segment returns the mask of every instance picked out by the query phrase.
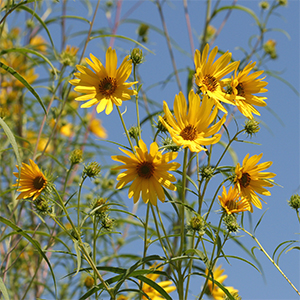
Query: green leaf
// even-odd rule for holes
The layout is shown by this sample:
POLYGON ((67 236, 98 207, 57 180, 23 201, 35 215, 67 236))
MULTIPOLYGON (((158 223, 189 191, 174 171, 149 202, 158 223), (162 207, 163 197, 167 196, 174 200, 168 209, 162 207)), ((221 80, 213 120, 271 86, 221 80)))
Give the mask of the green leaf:
POLYGON ((36 12, 28 7, 24 6, 20 6, 19 9, 22 9, 28 12, 34 16, 40 23, 44 29, 45 29, 47 33, 55 55, 56 57, 56 51, 53 40, 52 39, 51 35, 45 23, 36 13, 36 12))
POLYGON ((254 18, 255 21, 259 27, 261 26, 260 22, 256 15, 254 11, 244 6, 236 5, 232 6, 224 6, 214 11, 211 17, 211 20, 220 12, 224 10, 232 10, 234 9, 241 10, 247 13, 254 18))
POLYGON ((158 292, 166 299, 168 300, 172 300, 172 299, 168 293, 158 284, 149 278, 145 276, 139 275, 138 276, 134 276, 138 279, 142 281, 150 286, 158 292))
POLYGON ((9 296, 7 290, 3 281, 1 277, 0 278, 0 290, 5 300, 9 300, 9 296))
POLYGON ((76 239, 74 242, 74 247, 77 257, 77 267, 76 271, 74 275, 74 277, 77 275, 80 269, 81 265, 81 253, 79 247, 78 242, 76 239))
POLYGON ((8 139, 11 144, 13 149, 16 156, 17 162, 20 167, 21 165, 21 158, 19 153, 18 146, 16 142, 15 138, 12 132, 8 126, 2 118, 0 116, 0 124, 2 127, 8 139))
POLYGON ((47 115, 47 113, 46 109, 39 96, 34 89, 17 71, 1 62, 0 63, 0 67, 8 72, 22 83, 36 98, 42 107, 46 115, 47 115))
POLYGON ((49 267, 52 277, 54 284, 55 290, 55 294, 57 294, 57 289, 55 276, 51 265, 50 262, 42 249, 38 241, 37 241, 27 234, 19 227, 13 223, 9 220, 5 218, 0 216, 0 222, 1 222, 5 224, 14 230, 20 235, 27 239, 38 251, 43 258, 44 258, 46 262, 49 267))
POLYGON ((55 68, 49 59, 45 56, 39 52, 36 51, 32 49, 21 47, 19 48, 11 48, 6 50, 2 50, 0 53, 0 57, 3 53, 4 54, 11 52, 16 52, 24 54, 25 53, 30 53, 40 57, 46 62, 50 65, 56 77, 57 75, 56 70, 55 68))

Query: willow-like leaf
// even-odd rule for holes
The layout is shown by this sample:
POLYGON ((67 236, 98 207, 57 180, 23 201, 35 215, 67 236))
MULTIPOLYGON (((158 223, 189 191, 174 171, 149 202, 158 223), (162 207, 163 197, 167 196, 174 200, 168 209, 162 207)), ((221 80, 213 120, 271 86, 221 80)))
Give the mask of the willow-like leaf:
MULTIPOLYGON (((0 116, 0 124, 2 127, 9 141, 12 146, 14 153, 15 153, 18 165, 21 166, 21 158, 19 153, 18 146, 15 139, 14 135, 8 126, 2 118, 0 116)), ((19 172, 20 174, 20 171, 19 172)))
POLYGON ((57 289, 55 276, 51 265, 50 262, 42 249, 38 241, 37 241, 30 236, 19 227, 15 224, 9 220, 5 218, 0 216, 0 221, 11 228, 16 231, 17 234, 22 236, 26 239, 31 243, 33 247, 35 247, 40 254, 45 260, 50 270, 52 278, 54 283, 55 291, 55 296, 57 293, 57 289))
POLYGON ((5 300, 9 300, 9 297, 8 292, 4 283, 1 277, 0 278, 0 290, 5 300))
POLYGON ((36 98, 42 107, 46 115, 47 115, 47 112, 45 107, 42 101, 39 96, 31 85, 27 82, 25 78, 20 75, 17 71, 1 62, 0 63, 0 67, 11 74, 13 76, 23 84, 36 98))

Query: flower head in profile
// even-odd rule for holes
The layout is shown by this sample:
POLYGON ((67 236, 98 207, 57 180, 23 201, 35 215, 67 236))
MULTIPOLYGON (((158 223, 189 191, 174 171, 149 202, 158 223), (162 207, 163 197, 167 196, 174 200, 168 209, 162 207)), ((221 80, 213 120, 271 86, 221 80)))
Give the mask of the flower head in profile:
MULTIPOLYGON (((105 129, 102 125, 102 124, 101 120, 96 118, 92 118, 92 120, 90 122, 88 127, 90 131, 98 137, 101 138, 106 139, 107 137, 107 133, 105 129)), ((88 119, 89 119, 93 116, 91 114, 87 114, 88 119)))
POLYGON ((215 105, 221 110, 226 113, 228 112, 219 101, 226 102, 224 103, 232 104, 232 102, 227 99, 224 92, 221 87, 220 80, 226 75, 235 69, 236 69, 240 62, 235 62, 229 63, 231 59, 231 53, 227 52, 220 57, 213 63, 215 57, 218 52, 218 47, 213 48, 210 54, 208 55, 210 45, 206 44, 201 55, 199 50, 195 51, 194 59, 195 69, 195 82, 203 94, 207 95, 215 101, 215 105))
POLYGON ((142 199, 146 204, 149 200, 153 205, 157 205, 157 198, 164 203, 165 197, 163 187, 175 191, 177 187, 171 183, 176 181, 176 179, 173 175, 168 173, 168 171, 176 171, 181 164, 169 161, 176 159, 178 153, 174 152, 170 152, 163 154, 158 150, 158 146, 156 142, 154 142, 150 145, 150 149, 149 153, 147 147, 143 141, 139 139, 139 147, 135 147, 136 154, 127 150, 121 149, 120 150, 130 157, 120 155, 112 156, 113 160, 118 161, 124 164, 113 169, 127 169, 122 173, 120 173, 117 178, 118 182, 116 188, 121 189, 127 184, 132 181, 128 194, 129 198, 133 197, 134 203, 138 202, 141 193, 142 199))
POLYGON ((77 65, 78 72, 73 75, 78 78, 68 81, 75 86, 74 91, 86 94, 74 98, 78 101, 88 101, 80 106, 86 108, 96 105, 98 114, 104 110, 108 116, 113 110, 113 105, 121 106, 123 101, 129 100, 129 99, 138 92, 129 88, 137 82, 126 83, 125 81, 129 78, 132 68, 132 62, 127 55, 118 69, 117 68, 117 58, 116 51, 109 47, 106 53, 106 61, 105 68, 102 64, 94 55, 90 54, 91 61, 87 57, 86 60, 87 64, 93 69, 91 70, 85 66, 77 65))
MULTIPOLYGON (((208 292, 211 297, 216 300, 223 300, 225 295, 226 295, 223 290, 216 285, 216 284, 212 282, 214 281, 208 280, 207 287, 208 285, 208 292)), ((221 268, 222 266, 223 265, 219 265, 216 269, 214 266, 212 273, 213 273, 213 280, 221 284, 223 284, 223 283, 228 276, 229 275, 223 275, 224 271, 225 270, 221 268)), ((239 291, 232 287, 224 286, 228 291, 231 294, 237 293, 239 291)), ((207 276, 209 274, 208 270, 207 268, 205 272, 207 276)))
MULTIPOLYGON (((159 292, 149 285, 145 283, 144 282, 142 289, 143 292, 152 300, 161 300, 165 299, 159 292)), ((172 286, 172 281, 169 280, 167 281, 158 282, 157 284, 164 289, 166 293, 170 293, 176 290, 176 286, 172 286)), ((146 275, 146 277, 155 282, 159 277, 161 275, 153 273, 149 273, 151 274, 146 275)), ((154 264, 149 268, 158 271, 162 271, 164 267, 155 268, 157 264, 154 264)), ((144 300, 148 299, 147 297, 143 295, 142 299, 144 300)))
POLYGON ((273 178, 276 174, 269 172, 261 172, 268 168, 272 165, 271 161, 258 164, 263 154, 262 153, 259 155, 253 155, 250 159, 248 153, 244 159, 242 166, 238 163, 235 169, 235 177, 234 181, 235 183, 235 187, 239 192, 241 196, 246 198, 249 202, 251 207, 251 212, 253 212, 252 204, 257 207, 261 209, 262 207, 260 200, 263 200, 256 193, 266 196, 270 196, 272 194, 264 187, 271 187, 274 185, 267 179, 273 178))
POLYGON ((189 104, 189 108, 188 110, 187 102, 182 92, 175 96, 174 105, 174 116, 172 115, 166 102, 164 102, 163 107, 165 115, 165 118, 161 117, 159 119, 162 124, 167 128, 174 142, 178 145, 184 148, 189 147, 191 152, 199 152, 206 149, 200 145, 209 145, 217 143, 221 139, 221 134, 216 134, 227 119, 225 114, 220 120, 210 127, 209 126, 215 119, 218 113, 218 108, 214 107, 214 102, 209 99, 207 95, 204 95, 202 103, 198 94, 195 94, 192 89, 188 96, 189 104))
MULTIPOLYGON (((20 173, 20 179, 17 179, 17 183, 12 186, 18 186, 18 187, 17 191, 22 193, 16 198, 19 199, 24 199, 33 197, 33 200, 35 200, 47 186, 47 180, 43 173, 35 163, 30 158, 30 165, 26 164, 27 163, 22 163, 22 165, 20 173)), ((19 177, 19 173, 17 172, 12 173, 18 178, 19 177)), ((17 166, 17 167, 19 171, 19 167, 17 166)))
POLYGON ((254 106, 265 106, 267 105, 264 100, 267 99, 266 97, 253 95, 256 94, 263 93, 269 91, 265 87, 268 83, 264 81, 261 81, 265 78, 257 78, 265 71, 258 71, 253 73, 249 75, 249 73, 254 67, 256 63, 249 63, 243 70, 238 73, 236 69, 233 78, 223 80, 221 84, 224 86, 226 86, 227 98, 232 101, 243 115, 250 119, 254 119, 252 114, 261 115, 254 106))
POLYGON ((241 197, 241 200, 238 190, 235 188, 230 187, 227 194, 226 188, 223 186, 222 196, 218 196, 221 206, 223 207, 227 214, 237 213, 250 210, 250 205, 248 201, 245 198, 241 197))

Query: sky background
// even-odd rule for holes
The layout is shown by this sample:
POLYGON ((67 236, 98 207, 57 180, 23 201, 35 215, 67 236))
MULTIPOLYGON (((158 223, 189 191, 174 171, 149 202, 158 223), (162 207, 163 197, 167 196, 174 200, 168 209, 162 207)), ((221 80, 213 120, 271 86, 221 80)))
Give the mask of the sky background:
MULTIPOLYGON (((265 212, 262 222, 255 233, 257 238, 271 255, 277 246, 284 241, 299 239, 299 224, 295 213, 286 203, 292 194, 299 192, 299 96, 283 82, 271 76, 267 76, 265 80, 268 81, 267 108, 260 108, 262 125, 261 130, 252 140, 261 146, 237 142, 234 146, 240 164, 247 153, 251 155, 263 153, 262 161, 273 161, 273 165, 267 170, 277 174, 275 181, 282 187, 274 186, 271 190, 272 196, 263 198, 267 202, 261 211, 255 207, 252 216, 253 227, 265 212)), ((147 92, 148 97, 160 103, 165 99, 172 108, 175 95, 180 91, 173 76, 166 85, 155 85, 159 82, 164 82, 173 71, 166 40, 156 29, 162 30, 162 25, 156 5, 150 1, 132 1, 124 0, 121 5, 121 22, 115 34, 137 39, 138 20, 151 25, 146 46, 156 54, 145 51, 146 57, 145 63, 139 66, 138 72, 142 79, 143 87, 147 92)), ((298 299, 297 294, 263 254, 256 249, 255 253, 264 271, 264 277, 248 264, 231 258, 228 265, 224 259, 219 261, 223 266, 228 277, 223 284, 237 288, 243 300, 276 299, 298 299)), ((275 71, 299 92, 299 0, 290 1, 286 7, 282 7, 277 10, 278 15, 271 16, 267 27, 281 29, 267 32, 265 38, 276 40, 278 59, 268 63, 264 70, 275 71), (288 37, 279 30, 284 30, 290 35, 288 37)), ((248 14, 239 10, 234 10, 213 45, 224 51, 229 50, 236 61, 243 57, 239 47, 249 50, 249 37, 258 34, 258 29, 253 18, 248 14)), ((163 11, 169 34, 182 51, 173 47, 176 64, 178 69, 194 68, 193 55, 189 39, 182 1, 168 1, 163 4, 163 11)), ((188 1, 188 9, 192 28, 194 47, 199 48, 199 38, 204 27, 206 1, 188 1)), ((300 289, 299 274, 300 267, 298 250, 293 250, 281 256, 280 264, 287 277, 300 289)), ((108 139, 127 145, 127 141, 121 130, 121 125, 116 108, 108 117, 102 112, 99 116, 108 132, 108 139)), ((71 35, 78 30, 88 30, 88 25, 82 21, 67 20, 68 44, 79 45, 82 41, 82 37, 71 35)), ((104 62, 106 47, 102 39, 94 39, 89 43, 86 54, 91 53, 104 62)), ((116 39, 112 45, 117 51, 119 62, 135 46, 132 42, 116 39)), ((80 15, 91 20, 86 7, 78 0, 68 2, 68 14, 80 15)), ((128 128, 136 123, 134 102, 125 102, 120 111, 128 110, 124 116, 128 128)), ((104 9, 106 3, 102 0, 94 27, 94 30, 114 25, 107 20, 104 9)), ((249 258, 235 243, 229 242, 224 249, 227 254, 249 258)), ((237 1, 237 5, 242 5, 251 9, 259 16, 259 1, 237 1)), ((49 25, 49 29, 56 43, 60 43, 59 24, 49 25)), ((149 145, 153 136, 148 123, 142 133, 143 140, 149 145)), ((227 11, 223 11, 210 23, 218 29, 223 21, 227 11)), ((187 72, 183 71, 179 74, 184 94, 187 94, 186 86, 187 72)), ((250 237, 245 237, 241 240, 249 250, 256 245, 250 237)), ((60 12, 61 3, 51 4, 54 14, 60 12)), ((245 122, 239 111, 236 115, 237 122, 241 127, 245 122)), ((233 162, 228 154, 224 160, 224 164, 233 162)), ((221 5, 230 5, 232 1, 221 0, 221 5)), ((141 119, 147 115, 141 109, 141 119)), ((107 146, 107 142, 99 141, 100 145, 107 146)), ((115 17, 115 9, 113 9, 111 22, 115 17)), ((202 283, 192 281, 195 287, 202 283)), ((158 108, 152 107, 151 112, 158 111, 158 108)), ((128 200, 129 210, 133 200, 128 200)), ((96 3, 94 0, 90 4, 95 7, 96 3)), ((107 44, 113 43, 107 38, 107 44)), ((20 20, 13 20, 17 24, 20 20)), ((246 229, 250 228, 246 222, 246 229)), ((158 207, 162 208, 161 202, 158 207)))

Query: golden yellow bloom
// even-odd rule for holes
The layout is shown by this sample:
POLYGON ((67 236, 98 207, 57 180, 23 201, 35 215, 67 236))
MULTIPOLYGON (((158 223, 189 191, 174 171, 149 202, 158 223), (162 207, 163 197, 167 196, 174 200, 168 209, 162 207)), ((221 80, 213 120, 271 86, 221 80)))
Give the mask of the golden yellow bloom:
POLYGON ((78 47, 74 46, 67 45, 66 48, 65 52, 73 56, 77 56, 76 55, 79 49, 78 47))
MULTIPOLYGON (((89 130, 93 133, 100 138, 106 139, 107 137, 107 133, 105 129, 102 125, 102 124, 101 120, 94 118, 90 121, 89 126, 89 130)), ((91 117, 90 113, 89 115, 88 113, 88 119, 92 118, 91 117)))
POLYGON ((30 39, 30 45, 34 47, 34 48, 42 53, 46 53, 47 47, 47 43, 44 38, 40 35, 36 35, 30 39))
POLYGON ((207 95, 204 95, 202 103, 198 94, 196 94, 191 90, 188 97, 189 103, 189 111, 188 109, 186 100, 182 92, 175 96, 174 105, 174 117, 171 113, 166 102, 164 101, 163 107, 165 115, 165 120, 163 117, 159 117, 160 122, 166 127, 175 143, 184 148, 189 147, 190 151, 195 152, 206 151, 206 149, 200 145, 209 145, 217 143, 221 139, 221 134, 216 134, 227 119, 225 114, 220 121, 210 127, 209 126, 215 119, 218 113, 217 106, 213 110, 214 102, 209 99, 207 95))
POLYGON ((120 106, 122 105, 122 101, 130 100, 131 96, 137 93, 135 90, 128 89, 137 82, 126 83, 125 81, 129 78, 132 68, 132 62, 127 55, 120 66, 117 70, 117 56, 115 50, 108 48, 106 55, 106 63, 105 68, 102 64, 94 55, 90 54, 91 62, 87 57, 85 61, 89 64, 93 71, 84 66, 76 65, 79 72, 74 74, 78 78, 69 81, 71 84, 77 86, 73 89, 78 92, 86 94, 75 98, 78 101, 83 101, 90 100, 87 102, 80 106, 86 108, 97 104, 97 112, 100 113, 105 109, 106 115, 110 114, 113 109, 113 104, 120 106))
POLYGON ((181 164, 174 162, 169 163, 169 161, 176 159, 178 153, 174 152, 170 152, 163 154, 158 150, 158 146, 156 142, 153 142, 150 146, 150 152, 148 153, 147 147, 143 141, 139 139, 139 147, 135 147, 136 154, 123 149, 119 149, 129 156, 129 157, 119 155, 111 157, 113 160, 121 162, 126 165, 114 168, 115 170, 120 169, 128 169, 117 176, 117 180, 119 181, 116 188, 120 189, 130 182, 133 181, 129 189, 128 196, 129 198, 133 197, 134 203, 138 201, 142 192, 142 200, 146 203, 150 200, 151 204, 157 205, 157 196, 161 202, 165 202, 165 195, 162 186, 174 191, 176 190, 176 186, 171 183, 176 181, 176 178, 167 172, 170 171, 174 171, 178 169, 181 164))
POLYGON ((229 214, 236 213, 251 210, 250 205, 248 201, 243 197, 242 196, 239 200, 240 196, 238 190, 235 188, 230 187, 227 194, 226 188, 223 185, 223 189, 222 196, 218 196, 220 202, 222 206, 228 215, 229 214))
MULTIPOLYGON (((142 291, 152 300, 161 300, 166 298, 162 297, 160 293, 146 283, 143 283, 142 291)), ((173 282, 169 280, 170 281, 164 281, 157 283, 160 286, 165 290, 168 294, 176 290, 176 288, 175 286, 171 286, 173 282)), ((154 274, 149 273, 151 274, 149 274, 145 276, 153 281, 156 281, 160 275, 152 273, 154 274)), ((163 267, 157 268, 158 269, 155 268, 156 264, 154 264, 149 268, 152 269, 153 269, 157 271, 162 271, 163 269, 163 267)), ((148 299, 147 297, 143 295, 142 299, 144 300, 148 299)))
POLYGON ((265 71, 258 71, 253 73, 249 75, 249 73, 254 67, 256 63, 250 63, 241 71, 237 75, 237 70, 235 70, 234 77, 230 79, 226 79, 220 84, 227 87, 227 98, 232 101, 243 115, 250 119, 254 119, 252 113, 259 115, 261 114, 255 109, 253 105, 260 106, 264 106, 268 105, 263 100, 268 98, 265 97, 252 95, 259 93, 267 92, 268 90, 264 88, 268 83, 264 81, 261 81, 265 78, 257 78, 265 71))
MULTIPOLYGON (((208 280, 207 287, 208 285, 209 294, 213 299, 218 300, 223 300, 225 294, 222 289, 221 289, 215 284, 210 280, 208 280)), ((229 276, 227 275, 223 275, 224 271, 224 269, 221 269, 222 265, 221 265, 216 268, 214 266, 213 271, 213 279, 221 284, 223 284, 224 280, 229 276)), ((231 287, 223 286, 230 292, 230 294, 236 293, 239 291, 231 287)), ((208 274, 208 270, 207 268, 205 272, 207 276, 208 274)))
MULTIPOLYGON (((36 132, 28 130, 27 133, 26 138, 31 145, 31 147, 35 147, 35 146, 37 142, 37 136, 36 132)), ((37 150, 43 152, 47 144, 48 140, 48 138, 44 136, 42 136, 41 138, 40 136, 38 147, 37 145, 37 150)), ((50 143, 46 149, 46 151, 44 152, 48 153, 53 151, 53 147, 51 143, 50 141, 50 143)), ((27 147, 27 144, 25 144, 25 147, 27 147)))
POLYGON ((228 112, 226 110, 219 101, 226 102, 224 103, 233 104, 225 96, 225 92, 221 89, 220 81, 223 77, 235 69, 239 65, 239 61, 230 63, 231 57, 231 53, 227 52, 220 57, 213 63, 215 57, 218 52, 218 47, 214 47, 208 57, 209 47, 207 43, 202 53, 202 56, 199 50, 195 50, 194 60, 196 73, 195 74, 195 82, 204 95, 205 94, 214 99, 216 107, 226 113, 228 112))
POLYGON ((250 212, 253 212, 252 204, 261 209, 262 205, 260 201, 261 200, 263 201, 256 193, 266 196, 270 196, 272 194, 267 190, 263 187, 271 187, 274 185, 270 182, 266 180, 272 178, 277 175, 270 172, 260 172, 266 169, 272 165, 271 161, 258 164, 263 154, 258 155, 254 155, 249 158, 249 152, 244 159, 242 166, 238 163, 235 169, 235 177, 234 181, 235 183, 235 187, 243 197, 244 197, 249 201, 251 208, 250 212))
MULTIPOLYGON (((17 179, 17 183, 12 186, 18 186, 20 187, 16 190, 22 193, 16 198, 19 199, 24 199, 33 197, 34 201, 41 193, 45 188, 47 185, 47 180, 43 173, 35 163, 30 158, 30 165, 26 164, 27 163, 22 163, 20 178, 21 179, 17 179)), ((19 174, 18 172, 14 172, 13 174, 18 178, 19 174)), ((17 167, 19 171, 19 166, 17 166, 17 167)))

